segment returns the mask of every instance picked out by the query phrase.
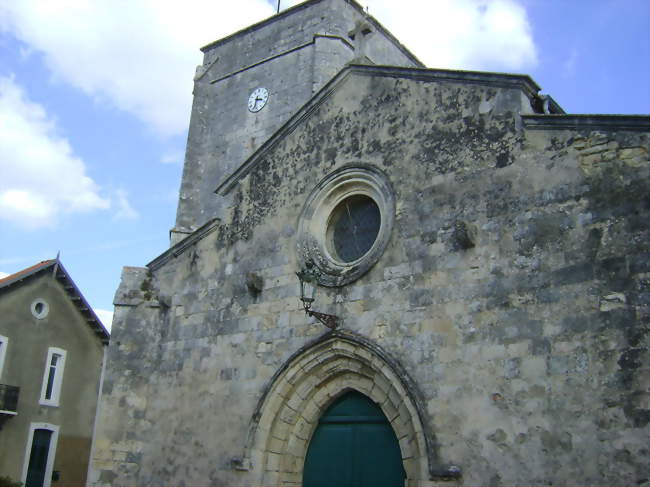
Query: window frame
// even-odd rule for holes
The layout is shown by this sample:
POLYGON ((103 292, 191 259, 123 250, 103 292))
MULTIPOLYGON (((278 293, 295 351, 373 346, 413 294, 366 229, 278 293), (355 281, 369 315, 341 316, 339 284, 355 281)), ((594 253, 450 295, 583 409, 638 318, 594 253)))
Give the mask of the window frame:
POLYGON ((1 335, 0 336, 0 379, 1 379, 4 367, 5 360, 6 358, 8 345, 9 341, 8 337, 1 335))
POLYGON ((23 469, 21 481, 24 485, 27 476, 33 441, 35 431, 39 429, 50 430, 52 434, 48 451, 48 456, 43 487, 51 487, 52 475, 58 440, 59 426, 47 423, 31 423, 29 429, 24 456, 23 469))
POLYGON ((39 404, 46 406, 58 407, 60 403, 60 399, 63 377, 65 366, 67 352, 62 349, 54 347, 49 347, 46 361, 44 371, 39 404), (52 367, 51 363, 53 355, 57 355, 60 357, 55 366, 54 375, 52 380, 51 393, 49 399, 46 396, 50 379, 50 371, 52 367))
POLYGON ((37 298, 31 303, 30 308, 31 312, 34 317, 39 320, 45 319, 49 313, 49 305, 47 301, 42 298, 37 298), (40 312, 36 311, 39 304, 43 307, 40 312))

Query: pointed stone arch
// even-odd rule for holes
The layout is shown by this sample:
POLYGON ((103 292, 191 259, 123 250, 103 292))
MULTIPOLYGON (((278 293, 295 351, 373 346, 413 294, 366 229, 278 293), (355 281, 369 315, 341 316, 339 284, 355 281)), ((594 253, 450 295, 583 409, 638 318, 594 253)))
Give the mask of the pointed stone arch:
POLYGON ((309 442, 323 412, 341 395, 352 390, 363 393, 378 404, 390 422, 398 439, 408 486, 431 485, 428 480, 457 477, 459 472, 452 468, 443 468, 439 464, 432 432, 429 427, 415 386, 401 366, 379 347, 363 337, 344 331, 333 331, 295 353, 274 376, 259 402, 249 430, 247 444, 240 468, 252 471, 255 477, 254 484, 269 487, 302 485, 302 471, 309 442))

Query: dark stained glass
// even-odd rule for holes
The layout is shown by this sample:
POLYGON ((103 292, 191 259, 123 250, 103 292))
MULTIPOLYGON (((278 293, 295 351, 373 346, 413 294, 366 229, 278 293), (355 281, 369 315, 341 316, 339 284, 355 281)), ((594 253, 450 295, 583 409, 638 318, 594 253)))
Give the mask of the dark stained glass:
POLYGON ((49 370, 48 379, 46 388, 45 399, 49 400, 52 399, 52 394, 56 372, 57 363, 60 355, 56 354, 52 354, 50 367, 49 370))
POLYGON ((340 202, 334 210, 330 221, 331 239, 336 257, 340 260, 347 263, 359 259, 371 249, 379 232, 381 221, 380 211, 374 200, 364 195, 354 195, 340 202))

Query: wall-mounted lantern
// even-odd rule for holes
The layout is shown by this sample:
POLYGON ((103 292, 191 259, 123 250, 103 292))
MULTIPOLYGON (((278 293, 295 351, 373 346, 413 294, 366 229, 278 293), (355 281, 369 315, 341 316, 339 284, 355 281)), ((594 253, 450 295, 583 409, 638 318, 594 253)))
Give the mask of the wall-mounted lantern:
POLYGON ((296 273, 300 282, 300 299, 303 303, 303 307, 307 315, 315 318, 327 327, 333 330, 337 328, 339 324, 339 319, 337 316, 310 310, 315 298, 318 279, 313 264, 307 263, 304 269, 296 273))

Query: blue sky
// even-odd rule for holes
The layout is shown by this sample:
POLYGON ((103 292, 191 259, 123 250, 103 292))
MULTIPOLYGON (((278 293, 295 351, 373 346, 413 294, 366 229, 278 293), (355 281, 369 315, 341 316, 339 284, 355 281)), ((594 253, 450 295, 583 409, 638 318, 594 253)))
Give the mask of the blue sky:
MULTIPOLYGON (((168 230, 173 226, 189 117, 194 67, 202 61, 199 47, 273 14, 276 0, 188 0, 182 3, 151 0, 0 0, 0 277, 54 256, 60 250, 63 263, 92 306, 108 321, 122 266, 143 266, 168 247, 168 230)), ((650 113, 650 2, 646 0, 368 0, 360 2, 429 67, 527 73, 569 113, 650 113)), ((299 2, 282 0, 283 9, 299 2)))

